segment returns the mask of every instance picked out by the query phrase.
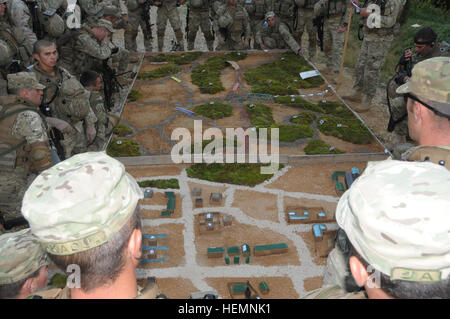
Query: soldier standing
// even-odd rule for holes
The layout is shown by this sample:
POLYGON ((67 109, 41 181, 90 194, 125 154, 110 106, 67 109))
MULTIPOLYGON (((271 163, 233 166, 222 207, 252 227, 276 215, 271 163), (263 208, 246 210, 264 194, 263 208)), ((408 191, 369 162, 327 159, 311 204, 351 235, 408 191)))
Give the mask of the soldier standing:
POLYGON ((291 32, 295 31, 294 30, 295 3, 294 0, 273 0, 273 11, 280 20, 282 22, 286 24, 291 32))
POLYGON ((316 30, 313 25, 314 13, 314 6, 319 0, 295 0, 295 4, 297 8, 296 25, 294 25, 294 37, 301 46, 303 34, 305 33, 305 28, 308 35, 309 48, 308 46, 308 56, 310 60, 313 59, 316 53, 316 45, 317 43, 316 30))
MULTIPOLYGON (((138 31, 139 26, 141 27, 144 37, 144 46, 146 52, 152 52, 152 46, 153 38, 151 32, 147 27, 147 23, 150 24, 150 21, 144 21, 144 10, 150 10, 150 0, 128 0, 127 4, 128 12, 128 22, 126 27, 124 36, 125 38, 125 46, 131 53, 135 55, 137 51, 136 38, 138 31)), ((150 12, 146 12, 148 13, 148 18, 150 18, 150 12)))
POLYGON ((251 31, 254 43, 253 44, 254 49, 260 49, 257 44, 255 38, 256 40, 256 34, 258 29, 263 23, 265 18, 265 14, 270 11, 273 11, 273 0, 243 0, 240 2, 246 10, 249 16, 251 31))
MULTIPOLYGON (((348 100, 359 103, 352 108, 358 112, 367 112, 371 107, 371 102, 374 95, 375 95, 381 70, 384 64, 385 58, 393 40, 394 28, 402 9, 404 0, 396 0, 376 1, 370 0, 367 4, 367 8, 361 8, 360 13, 362 18, 364 37, 357 63, 355 67, 355 80, 354 87, 355 91, 352 95, 344 97, 348 100)), ((359 2, 353 1, 357 4, 359 2)))
POLYGON ((256 38, 256 43, 263 49, 277 49, 289 48, 296 54, 300 55, 302 51, 300 46, 295 40, 289 30, 288 26, 284 23, 280 21, 274 12, 269 12, 265 15, 267 26, 263 26, 258 30, 256 38))
POLYGON ((1 150, 0 175, 0 211, 4 212, 6 217, 16 218, 21 216, 20 211, 21 201, 27 185, 27 179, 33 173, 38 173, 48 168, 52 165, 50 153, 50 147, 43 115, 39 112, 44 86, 38 82, 34 74, 27 72, 18 72, 7 76, 9 95, 0 98, 0 146, 1 150))
POLYGON ((158 7, 157 12, 157 27, 158 49, 161 53, 164 46, 164 36, 166 29, 167 21, 169 20, 175 34, 176 40, 180 51, 184 51, 184 43, 183 39, 184 37, 183 33, 181 29, 181 21, 180 16, 178 10, 178 6, 184 4, 186 0, 161 0, 157 1, 154 1, 153 4, 158 7))
POLYGON ((326 62, 327 70, 333 75, 329 78, 333 83, 339 72, 344 45, 345 33, 346 27, 348 23, 347 4, 345 0, 320 0, 314 7, 314 12, 315 18, 320 17, 324 17, 323 36, 323 42, 324 52, 326 56, 326 62))
POLYGON ((33 23, 32 16, 29 9, 27 5, 24 1, 20 0, 10 0, 7 4, 7 10, 12 26, 19 28, 22 32, 24 36, 28 46, 31 47, 38 40, 36 35, 33 31, 33 23))
POLYGON ((213 52, 214 48, 214 36, 212 32, 212 26, 210 18, 210 5, 209 1, 205 0, 189 0, 188 7, 188 11, 186 24, 188 25, 187 40, 188 50, 190 51, 194 49, 194 44, 198 29, 200 28, 205 38, 208 50, 213 52))
POLYGON ((219 17, 218 19, 219 35, 219 41, 217 49, 220 50, 244 50, 249 48, 251 31, 248 14, 244 7, 238 4, 236 0, 228 0, 226 4, 219 6, 216 13, 219 17))

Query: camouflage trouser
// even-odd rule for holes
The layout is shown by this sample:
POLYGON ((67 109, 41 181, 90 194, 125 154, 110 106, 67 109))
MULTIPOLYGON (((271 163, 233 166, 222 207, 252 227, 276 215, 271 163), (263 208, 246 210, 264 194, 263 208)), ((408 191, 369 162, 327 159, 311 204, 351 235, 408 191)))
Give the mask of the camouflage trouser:
POLYGON ((273 37, 266 36, 262 38, 263 43, 270 49, 282 49, 287 48, 287 47, 283 39, 282 38, 277 36, 278 37, 272 36, 273 37))
POLYGON ((129 11, 128 16, 128 23, 126 26, 124 35, 125 45, 126 49, 132 51, 136 52, 137 50, 136 38, 138 31, 140 25, 144 36, 144 43, 145 49, 151 51, 152 45, 150 40, 148 40, 148 33, 146 27, 145 21, 141 18, 141 9, 135 11, 129 11))
POLYGON ((253 18, 251 18, 250 21, 251 33, 251 37, 253 37, 253 48, 257 50, 259 50, 261 49, 257 43, 256 42, 256 34, 259 26, 258 25, 263 23, 261 19, 253 18))
POLYGON ((403 117, 404 117, 404 119, 398 123, 397 123, 395 127, 394 132, 402 136, 408 136, 408 127, 407 108, 407 104, 403 96, 399 96, 391 100, 391 110, 394 120, 398 120, 403 117))
POLYGON ((195 40, 199 27, 203 33, 209 50, 212 51, 213 49, 214 35, 213 37, 211 26, 211 22, 209 18, 209 11, 204 9, 195 9, 191 7, 189 15, 189 31, 187 35, 188 49, 193 51, 194 47, 195 40))
POLYGON ((166 28, 167 22, 169 20, 175 34, 176 40, 180 46, 181 50, 184 50, 183 33, 181 29, 181 25, 182 25, 179 13, 177 7, 169 11, 164 6, 157 9, 157 28, 158 46, 158 50, 162 51, 164 44, 164 36, 166 28))
POLYGON ((365 34, 360 53, 355 69, 355 87, 360 90, 365 94, 371 97, 375 95, 380 75, 381 70, 384 64, 387 53, 391 45, 393 39, 392 36, 382 37, 376 37, 365 34))
POLYGON ((7 219, 16 218, 21 216, 21 205, 22 199, 26 190, 27 185, 27 181, 26 177, 22 168, 17 168, 12 171, 0 171, 0 212, 3 213, 4 218, 7 219))
POLYGON ((301 46, 302 41, 302 37, 306 27, 306 31, 308 34, 309 44, 308 51, 308 55, 310 59, 314 57, 316 53, 316 30, 313 25, 314 13, 314 9, 306 9, 302 8, 298 10, 297 25, 297 29, 295 30, 293 36, 301 46))
POLYGON ((8 95, 7 90, 7 81, 2 78, 0 73, 0 96, 4 96, 8 95))
POLYGON ((71 133, 64 133, 64 140, 60 141, 64 149, 65 157, 66 159, 70 157, 75 154, 86 152, 87 148, 86 147, 86 138, 83 126, 80 121, 77 125, 77 129, 73 129, 71 133))
POLYGON ((130 53, 127 49, 120 47, 119 46, 119 51, 111 56, 112 58, 112 62, 114 63, 118 63, 118 72, 121 73, 126 71, 127 69, 130 57, 130 53))
POLYGON ((324 52, 327 58, 326 62, 327 68, 337 73, 339 72, 342 56, 345 38, 345 32, 339 33, 337 31, 340 24, 341 16, 335 16, 325 20, 324 27, 323 42, 324 52))
POLYGON ((239 32, 230 34, 230 36, 226 41, 225 39, 221 33, 219 31, 218 43, 217 50, 228 50, 232 51, 237 50, 244 50, 248 49, 248 44, 244 43, 244 39, 241 37, 241 33, 239 32))

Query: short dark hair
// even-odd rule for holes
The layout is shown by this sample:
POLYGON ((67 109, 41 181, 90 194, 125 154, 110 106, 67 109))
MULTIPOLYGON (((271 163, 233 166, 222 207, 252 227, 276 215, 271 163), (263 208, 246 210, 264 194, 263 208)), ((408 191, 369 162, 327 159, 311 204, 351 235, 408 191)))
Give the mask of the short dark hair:
POLYGON ((55 46, 56 48, 56 43, 43 39, 36 41, 33 46, 33 54, 40 54, 42 48, 46 48, 48 47, 55 46))
POLYGON ((80 77, 80 82, 84 87, 88 87, 95 84, 96 80, 96 79, 100 77, 100 74, 94 71, 90 70, 83 72, 80 77))
POLYGON ((38 277, 40 273, 40 268, 27 277, 23 279, 13 283, 0 285, 0 299, 14 299, 18 297, 20 292, 20 291, 25 283, 28 279, 38 277))
POLYGON ((62 271, 66 271, 67 267, 72 264, 76 264, 80 267, 81 281, 81 288, 86 292, 115 281, 123 270, 126 261, 125 250, 133 231, 142 228, 140 208, 138 204, 132 215, 124 226, 116 233, 109 238, 108 242, 84 252, 64 256, 48 254, 51 259, 62 271))
MULTIPOLYGON (((380 271, 380 288, 389 295, 395 298, 404 299, 446 299, 450 298, 450 293, 449 289, 450 283, 450 279, 433 282, 415 282, 400 280, 391 280, 389 276, 380 271)), ((350 242, 351 256, 356 256, 367 269, 369 267, 369 263, 362 257, 350 242)), ((376 269, 372 264, 371 268, 376 269)))
POLYGON ((414 43, 431 45, 431 44, 437 40, 437 35, 435 31, 430 27, 424 27, 419 30, 414 36, 414 43))

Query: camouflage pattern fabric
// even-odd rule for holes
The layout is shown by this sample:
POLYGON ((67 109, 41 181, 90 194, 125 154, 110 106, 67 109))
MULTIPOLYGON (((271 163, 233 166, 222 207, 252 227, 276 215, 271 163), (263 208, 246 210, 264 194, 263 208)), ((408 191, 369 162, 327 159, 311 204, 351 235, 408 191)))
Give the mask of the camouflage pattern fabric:
POLYGON ((124 36, 126 49, 132 51, 137 52, 136 35, 137 37, 139 25, 140 26, 144 35, 144 45, 146 50, 151 52, 152 48, 152 43, 148 39, 149 35, 147 33, 146 23, 142 18, 141 12, 143 9, 139 4, 138 0, 130 0, 127 2, 128 14, 128 23, 125 28, 124 36))
POLYGON ((25 174, 24 169, 19 167, 12 171, 0 171, 0 211, 5 220, 20 217, 21 202, 27 187, 26 178, 25 174))
POLYGON ((41 90, 45 89, 45 86, 39 83, 34 73, 24 72, 20 72, 18 73, 10 74, 7 76, 8 84, 8 89, 22 89, 26 88, 31 89, 36 89, 41 90))
POLYGON ((97 134, 93 143, 88 149, 93 151, 100 150, 104 148, 109 136, 113 129, 113 125, 109 120, 102 95, 99 91, 94 90, 90 90, 90 105, 97 118, 96 127, 97 134))
MULTIPOLYGON (((244 7, 249 15, 249 19, 252 37, 256 39, 256 34, 260 24, 264 22, 265 14, 266 12, 273 11, 273 0, 241 0, 237 2, 244 7)), ((254 41, 254 49, 261 49, 257 45, 255 40, 254 41)))
POLYGON ((450 236, 448 236, 450 229, 450 199, 449 195, 450 183, 450 172, 445 167, 427 162, 410 162, 391 160, 376 162, 369 162, 362 175, 356 179, 351 188, 343 194, 338 203, 336 211, 336 219, 339 226, 344 229, 350 241, 361 257, 377 270, 389 276, 391 280, 399 280, 419 282, 430 282, 444 280, 450 276, 449 258, 450 236))
POLYGON ((339 73, 342 57, 344 45, 345 37, 345 32, 337 32, 339 26, 341 26, 342 20, 340 16, 335 16, 325 20, 323 33, 323 42, 324 52, 326 56, 326 62, 327 68, 337 74, 339 73))
POLYGON ((413 161, 427 161, 444 166, 445 167, 450 170, 450 146, 418 146, 414 147, 410 147, 409 149, 402 153, 400 159, 404 160, 413 161))
POLYGON ((183 38, 184 36, 181 27, 182 25, 180 17, 176 4, 177 4, 177 0, 168 0, 166 1, 162 1, 162 5, 157 8, 157 28, 158 46, 158 50, 162 51, 164 44, 164 34, 166 29, 167 21, 169 21, 174 31, 177 43, 180 45, 180 50, 184 52, 184 43, 183 38))
POLYGON ((0 285, 9 284, 23 280, 38 270, 42 267, 50 264, 50 261, 45 251, 41 246, 36 237, 32 235, 30 229, 26 229, 18 232, 0 235, 0 285))
POLYGON ((308 35, 308 42, 309 44, 308 49, 308 53, 309 59, 312 59, 316 54, 317 39, 316 34, 316 30, 314 26, 313 27, 314 12, 312 9, 302 8, 298 8, 297 19, 297 28, 294 32, 294 37, 300 45, 303 37, 305 30, 308 35))
POLYGON ((294 16, 295 3, 294 0, 274 0, 272 6, 274 13, 278 16, 281 21, 287 25, 290 31, 293 30, 294 16))
POLYGON ((278 19, 273 27, 271 27, 268 25, 259 29, 257 33, 256 42, 259 43, 264 43, 268 47, 272 49, 279 48, 277 49, 290 48, 296 55, 300 49, 300 45, 296 42, 289 30, 289 29, 284 23, 279 20, 278 19))
POLYGON ((300 298, 301 299, 367 299, 367 298, 364 292, 350 293, 345 292, 341 287, 329 285, 315 290, 300 298))
POLYGON ((64 161, 41 173, 32 183, 25 194, 22 206, 22 213, 29 223, 33 233, 40 240, 47 251, 57 255, 68 255, 88 250, 104 243, 124 225, 133 213, 139 200, 143 198, 143 193, 134 179, 125 171, 125 167, 118 161, 102 152, 89 152, 75 155, 64 161))
POLYGON ((229 23, 225 26, 218 26, 224 29, 227 33, 226 37, 219 31, 218 38, 218 45, 217 50, 241 50, 248 49, 251 32, 248 14, 244 7, 243 7, 238 4, 234 7, 228 4, 222 6, 218 11, 219 16, 223 16, 219 20, 219 24, 224 17, 227 17, 227 21, 229 18, 229 23))
POLYGON ((209 17, 209 5, 207 1, 202 1, 203 7, 198 7, 192 6, 192 0, 190 5, 189 22, 189 31, 187 35, 188 50, 193 50, 196 36, 199 27, 205 38, 207 44, 208 50, 213 51, 213 47, 214 37, 211 30, 212 26, 209 17))
POLYGON ((7 10, 9 18, 13 26, 19 28, 22 32, 29 47, 31 47, 37 41, 37 37, 33 31, 31 14, 28 7, 24 1, 9 1, 7 5, 7 10))

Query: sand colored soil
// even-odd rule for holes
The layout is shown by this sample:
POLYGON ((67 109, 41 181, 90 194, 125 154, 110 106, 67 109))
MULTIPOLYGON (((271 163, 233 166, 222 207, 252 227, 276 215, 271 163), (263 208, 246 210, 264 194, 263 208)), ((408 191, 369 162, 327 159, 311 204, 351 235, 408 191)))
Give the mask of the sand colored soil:
MULTIPOLYGON (((159 193, 154 193, 152 197, 150 198, 145 198, 141 200, 141 205, 157 205, 166 206, 168 200, 164 193, 161 193, 157 192, 159 193)), ((155 190, 155 188, 152 189, 155 190)))
POLYGON ((224 128, 246 128, 250 126, 250 122, 243 107, 236 107, 236 105, 233 109, 232 115, 221 119, 215 120, 216 124, 224 128))
POLYGON ((290 192, 303 192, 317 194, 336 196, 335 187, 335 183, 331 178, 334 171, 351 171, 351 167, 358 167, 361 173, 366 166, 365 162, 361 163, 343 164, 322 164, 303 166, 293 167, 283 176, 271 184, 267 186, 268 188, 281 189, 290 192))
POLYGON ((126 171, 134 177, 136 178, 141 177, 167 176, 178 175, 182 172, 181 171, 185 165, 159 165, 157 166, 148 166, 130 167, 126 167, 126 171))
POLYGON ((372 152, 383 152, 384 150, 382 146, 374 140, 371 144, 358 144, 358 145, 343 141, 333 136, 329 136, 325 135, 318 131, 318 138, 328 144, 347 153, 351 153, 372 152))
MULTIPOLYGON (((292 197, 287 197, 287 195, 284 199, 284 210, 287 214, 289 207, 295 207, 302 208, 309 211, 311 218, 313 217, 315 218, 317 212, 321 211, 325 212, 327 216, 326 220, 334 220, 335 216, 335 211, 337 203, 330 202, 311 199, 304 198, 300 199, 292 197)), ((300 215, 302 214, 297 214, 300 215)))
POLYGON ((283 123, 288 122, 292 115, 300 114, 301 112, 297 109, 292 107, 284 106, 276 104, 265 104, 271 107, 273 115, 273 117, 276 123, 283 123))
POLYGON ((133 103, 128 102, 125 107, 122 116, 131 124, 137 129, 141 129, 145 127, 156 125, 168 118, 176 114, 176 111, 171 107, 167 105, 153 104, 142 106, 144 105, 137 105, 133 103))
MULTIPOLYGON (((159 288, 159 292, 164 294, 170 299, 189 299, 190 293, 198 291, 193 284, 192 281, 186 278, 156 278, 156 282, 159 288)), ((141 286, 145 286, 146 279, 141 279, 137 282, 141 286)))
POLYGON ((141 263, 138 267, 148 269, 174 267, 181 266, 185 264, 184 239, 183 235, 184 225, 180 224, 172 224, 168 225, 163 225, 148 227, 143 227, 142 234, 163 234, 167 236, 167 243, 162 239, 158 239, 158 246, 167 244, 168 249, 167 251, 168 255, 168 259, 163 262, 145 263, 141 263))
POLYGON ((192 200, 193 200, 193 205, 195 205, 195 198, 202 198, 203 200, 203 207, 223 207, 225 203, 227 196, 223 193, 226 191, 226 187, 214 186, 192 183, 188 183, 192 200), (210 203, 210 197, 211 193, 218 193, 222 194, 222 202, 220 203, 210 203), (201 190, 201 196, 197 197, 192 196, 194 188, 200 188, 201 190))
MULTIPOLYGON (((179 113, 177 117, 172 121, 168 123, 164 126, 164 134, 169 138, 171 138, 173 131, 178 128, 188 129, 191 135, 191 141, 193 144, 194 140, 194 120, 193 118, 188 116, 181 113, 179 113)), ((206 130, 212 126, 205 121, 202 121, 202 123, 201 128, 202 126, 201 135, 206 130)), ((177 142, 179 141, 174 141, 177 142)))
MULTIPOLYGON (((167 219, 165 218, 171 219, 178 218, 182 217, 182 211, 180 195, 180 194, 175 193, 175 208, 174 213, 169 216, 161 216, 161 212, 167 208, 165 208, 156 210, 154 209, 146 209, 145 206, 141 209, 142 218, 149 219, 157 219, 162 218, 167 219)), ((162 206, 166 207, 167 205, 167 198, 165 202, 162 206)), ((146 203, 142 203, 143 205, 147 205, 146 203)), ((158 196, 158 200, 160 198, 159 194, 158 196)), ((158 204, 151 204, 154 205, 160 205, 158 204)), ((161 201, 163 200, 161 197, 161 201)))
MULTIPOLYGON (((281 243, 286 243, 288 246, 288 253, 263 256, 253 256, 253 249, 249 264, 254 265, 270 266, 279 265, 300 265, 300 260, 292 242, 282 235, 266 229, 239 223, 234 218, 232 225, 224 227, 223 231, 219 233, 209 234, 199 234, 198 229, 195 230, 196 237, 197 263, 204 266, 222 266, 226 265, 223 257, 221 258, 207 258, 207 249, 211 247, 223 247, 240 246, 243 244, 248 244, 252 250, 255 245, 263 245, 281 243)), ((240 264, 245 264, 245 260, 241 257, 240 264)), ((197 223, 198 217, 197 215, 194 223, 197 223)), ((231 263, 229 266, 232 267, 231 263)))
MULTIPOLYGON (((327 263, 327 257, 321 257, 319 252, 316 251, 316 246, 314 236, 311 230, 310 232, 306 232, 296 233, 301 236, 306 244, 315 264, 325 266, 327 263)), ((336 231, 329 231, 324 233, 324 238, 323 240, 324 242, 321 247, 321 248, 325 247, 323 245, 327 246, 329 240, 332 240, 336 235, 336 231)), ((330 246, 330 252, 332 248, 330 246)))
MULTIPOLYGON (((287 277, 262 277, 252 278, 245 277, 241 278, 206 278, 206 282, 211 286, 218 291, 219 295, 223 296, 223 298, 231 298, 227 285, 228 283, 235 282, 239 282, 246 283, 248 280, 252 286, 256 291, 261 298, 266 299, 295 299, 299 297, 294 288, 291 279, 287 277), (262 294, 259 288, 259 283, 264 280, 267 284, 270 290, 267 294, 262 294)), ((234 297, 237 299, 244 299, 243 295, 234 297)))
POLYGON ((157 128, 150 128, 142 131, 134 135, 132 139, 137 142, 150 152, 156 152, 160 153, 165 152, 170 152, 172 146, 165 140, 160 138, 160 135, 157 128))
POLYGON ((240 191, 234 194, 234 201, 232 205, 234 207, 238 207, 248 216, 256 219, 267 220, 278 222, 277 196, 271 194, 263 193, 252 191, 240 191))
POLYGON ((174 80, 169 78, 168 80, 164 80, 162 84, 154 83, 150 85, 146 84, 142 81, 136 81, 133 88, 134 89, 142 93, 144 97, 138 100, 137 103, 142 103, 154 101, 157 101, 169 103, 176 103, 181 100, 185 100, 188 98, 188 94, 184 88, 180 84, 174 80))
POLYGON ((310 278, 304 280, 304 287, 305 291, 309 292, 319 288, 322 287, 323 282, 323 278, 322 276, 319 276, 310 278))

